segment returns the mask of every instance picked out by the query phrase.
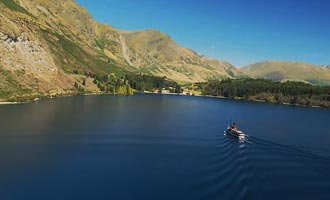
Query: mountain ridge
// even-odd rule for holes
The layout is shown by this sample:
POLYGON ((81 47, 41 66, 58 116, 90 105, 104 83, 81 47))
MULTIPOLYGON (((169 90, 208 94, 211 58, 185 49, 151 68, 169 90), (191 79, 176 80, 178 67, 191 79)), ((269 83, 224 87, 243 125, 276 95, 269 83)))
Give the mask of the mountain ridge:
POLYGON ((330 71, 320 66, 315 65, 302 62, 285 61, 267 60, 269 61, 264 61, 253 64, 240 68, 243 73, 253 78, 261 78, 268 79, 276 81, 288 81, 286 80, 295 81, 299 81, 312 84, 321 85, 330 85, 330 71))
MULTIPOLYGON (((179 81, 193 82, 207 80, 210 76, 227 77, 231 77, 226 70, 221 70, 222 67, 231 67, 229 63, 221 61, 215 69, 211 70, 207 68, 198 55, 194 55, 190 52, 184 56, 184 59, 192 61, 191 63, 181 63, 181 57, 170 57, 174 55, 169 52, 174 52, 178 53, 190 51, 186 48, 180 46, 168 35, 157 30, 151 29, 132 31, 119 30, 109 25, 102 24, 95 21, 86 9, 77 4, 72 0, 53 1, 56 3, 50 3, 44 0, 37 0, 35 5, 31 6, 31 1, 23 0, 18 1, 28 9, 35 6, 37 10, 33 9, 32 14, 38 15, 38 17, 42 16, 46 13, 45 7, 53 13, 59 12, 61 16, 65 16, 65 22, 59 17, 57 21, 72 27, 78 27, 78 30, 72 32, 75 37, 78 31, 79 36, 82 41, 87 41, 89 48, 96 44, 90 39, 95 35, 97 40, 101 43, 105 43, 105 46, 97 45, 103 51, 112 52, 110 58, 116 58, 117 64, 129 70, 139 70, 138 66, 142 68, 141 71, 150 74, 160 76, 166 76, 174 80, 179 81), (198 65, 202 68, 196 75, 193 71, 198 65), (157 59, 158 54, 164 56, 169 56, 161 60, 157 59), (135 37, 140 37, 140 39, 147 40, 147 43, 142 43, 135 37), (158 52, 164 48, 168 48, 167 51, 158 52), (170 59, 175 62, 164 63, 164 61, 169 61, 170 59), (162 38, 164 43, 157 44, 162 38), (55 2, 62 2, 59 5, 55 2), (152 50, 158 50, 154 53, 152 50), (83 23, 79 22, 80 18, 83 23), (125 49, 124 43, 127 44, 125 49)), ((232 74, 238 74, 237 70, 232 68, 235 72, 232 74)))

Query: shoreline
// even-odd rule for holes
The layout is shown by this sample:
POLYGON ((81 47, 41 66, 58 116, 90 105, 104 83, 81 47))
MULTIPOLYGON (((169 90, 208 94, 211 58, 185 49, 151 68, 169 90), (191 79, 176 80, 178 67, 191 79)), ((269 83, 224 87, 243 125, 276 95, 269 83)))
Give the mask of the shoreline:
POLYGON ((0 102, 0 105, 12 105, 21 104, 25 102, 0 102))
POLYGON ((233 98, 220 96, 202 95, 194 95, 197 97, 204 97, 208 98, 225 99, 231 100, 244 101, 248 101, 252 102, 263 103, 273 105, 277 105, 292 106, 305 107, 310 108, 314 108, 329 109, 329 107, 324 107, 312 105, 306 105, 296 104, 292 104, 284 102, 283 103, 275 102, 274 103, 265 101, 263 100, 251 99, 237 98, 233 98))
POLYGON ((233 98, 221 96, 203 95, 188 95, 173 93, 161 93, 143 92, 138 92, 136 93, 145 94, 150 94, 169 95, 183 96, 192 97, 199 97, 206 98, 223 99, 241 101, 246 101, 259 103, 263 103, 273 105, 277 105, 292 106, 305 107, 310 108, 314 108, 329 109, 328 107, 324 107, 312 105, 310 107, 310 105, 292 104, 284 102, 283 103, 275 102, 274 103, 265 101, 263 100, 253 99, 237 98, 233 98))
MULTIPOLYGON (((149 92, 137 91, 132 95, 137 94, 151 94, 164 95, 179 96, 196 97, 209 98, 220 99, 224 99, 240 101, 247 101, 261 103, 265 103, 273 105, 295 106, 301 107, 325 109, 330 109, 327 107, 315 106, 295 104, 285 103, 279 103, 277 102, 273 103, 262 100, 253 99, 235 98, 231 98, 222 96, 202 95, 189 95, 177 93, 157 93, 149 92)), ((95 96, 110 95, 117 96, 116 94, 102 93, 87 93, 85 94, 73 94, 61 95, 54 97, 53 95, 52 97, 46 96, 32 100, 24 102, 5 102, 7 101, 1 102, 0 100, 0 106, 3 105, 14 105, 30 103, 36 102, 44 100, 49 100, 59 98, 75 96, 95 96)))
POLYGON ((203 95, 189 95, 173 93, 161 93, 143 92, 137 92, 135 93, 144 94, 149 94, 168 95, 174 95, 179 96, 196 97, 209 98, 220 99, 224 99, 240 101, 246 101, 259 103, 263 103, 273 105, 293 106, 312 108, 330 109, 328 107, 324 107, 312 105, 312 106, 309 105, 293 104, 288 103, 284 102, 283 103, 275 102, 274 103, 265 101, 263 100, 253 99, 237 98, 233 98, 221 96, 203 95))

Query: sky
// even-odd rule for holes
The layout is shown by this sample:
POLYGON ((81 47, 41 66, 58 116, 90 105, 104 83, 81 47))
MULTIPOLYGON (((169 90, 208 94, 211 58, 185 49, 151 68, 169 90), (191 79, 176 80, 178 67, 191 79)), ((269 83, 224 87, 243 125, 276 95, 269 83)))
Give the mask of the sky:
POLYGON ((111 25, 122 30, 142 30, 151 28, 159 30, 169 35, 180 45, 190 48, 203 55, 227 61, 238 67, 266 60, 300 61, 319 65, 330 64, 330 0, 76 0, 76 2, 87 9, 96 21, 111 25))

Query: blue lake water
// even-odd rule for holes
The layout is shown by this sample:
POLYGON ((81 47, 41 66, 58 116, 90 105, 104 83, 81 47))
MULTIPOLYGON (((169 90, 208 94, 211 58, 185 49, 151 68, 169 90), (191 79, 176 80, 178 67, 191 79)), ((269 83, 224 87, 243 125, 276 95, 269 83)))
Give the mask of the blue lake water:
POLYGON ((0 200, 31 199, 35 200, 98 199, 157 199, 161 200, 238 199, 300 199, 330 199, 330 110, 322 109, 276 105, 252 102, 210 98, 178 96, 137 94, 133 96, 81 96, 62 98, 21 105, 0 105, 0 200), (248 142, 240 143, 237 139, 225 136, 223 132, 231 120, 235 120, 240 128, 249 134, 248 142))

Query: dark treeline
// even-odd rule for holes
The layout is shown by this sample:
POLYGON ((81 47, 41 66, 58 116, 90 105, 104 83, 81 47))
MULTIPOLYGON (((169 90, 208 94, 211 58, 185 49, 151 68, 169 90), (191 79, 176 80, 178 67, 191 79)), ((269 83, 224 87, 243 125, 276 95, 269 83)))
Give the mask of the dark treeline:
POLYGON ((166 88, 164 89, 168 90, 173 93, 181 93, 182 91, 180 85, 176 82, 169 80, 165 77, 159 77, 148 75, 140 74, 136 74, 130 73, 132 74, 127 74, 125 75, 125 79, 129 82, 132 88, 139 91, 143 91, 147 90, 148 91, 152 91, 156 89, 161 89, 166 88))
MULTIPOLYGON (((148 75, 131 73, 127 72, 121 75, 112 74, 106 75, 101 75, 89 72, 82 72, 87 77, 93 79, 93 83, 97 85, 97 86, 102 92, 116 94, 132 94, 134 90, 139 91, 143 91, 148 90, 146 91, 162 90, 163 88, 170 91, 174 93, 181 93, 182 89, 178 83, 170 80, 165 77, 160 77, 148 75)), ((85 93, 84 87, 86 83, 84 78, 81 84, 75 83, 74 87, 78 90, 79 93, 85 93)), ((78 70, 74 70, 73 73, 76 74, 80 74, 78 70)))
POLYGON ((297 82, 289 81, 281 83, 282 82, 274 82, 269 80, 259 79, 237 79, 235 80, 229 79, 225 80, 219 81, 211 81, 207 83, 198 83, 199 87, 202 88, 202 94, 205 95, 219 96, 231 98, 238 98, 245 99, 260 100, 275 103, 284 103, 304 105, 311 106, 330 107, 330 86, 316 86, 308 84, 301 82, 297 82))
MULTIPOLYGON (((129 95, 133 94, 134 91, 130 85, 127 79, 126 80, 124 76, 119 77, 114 74, 104 75, 100 75, 89 72, 84 72, 85 77, 93 78, 93 83, 97 85, 97 86, 102 92, 107 93, 125 95, 129 95)), ((82 85, 85 85, 85 80, 83 80, 82 85)))

